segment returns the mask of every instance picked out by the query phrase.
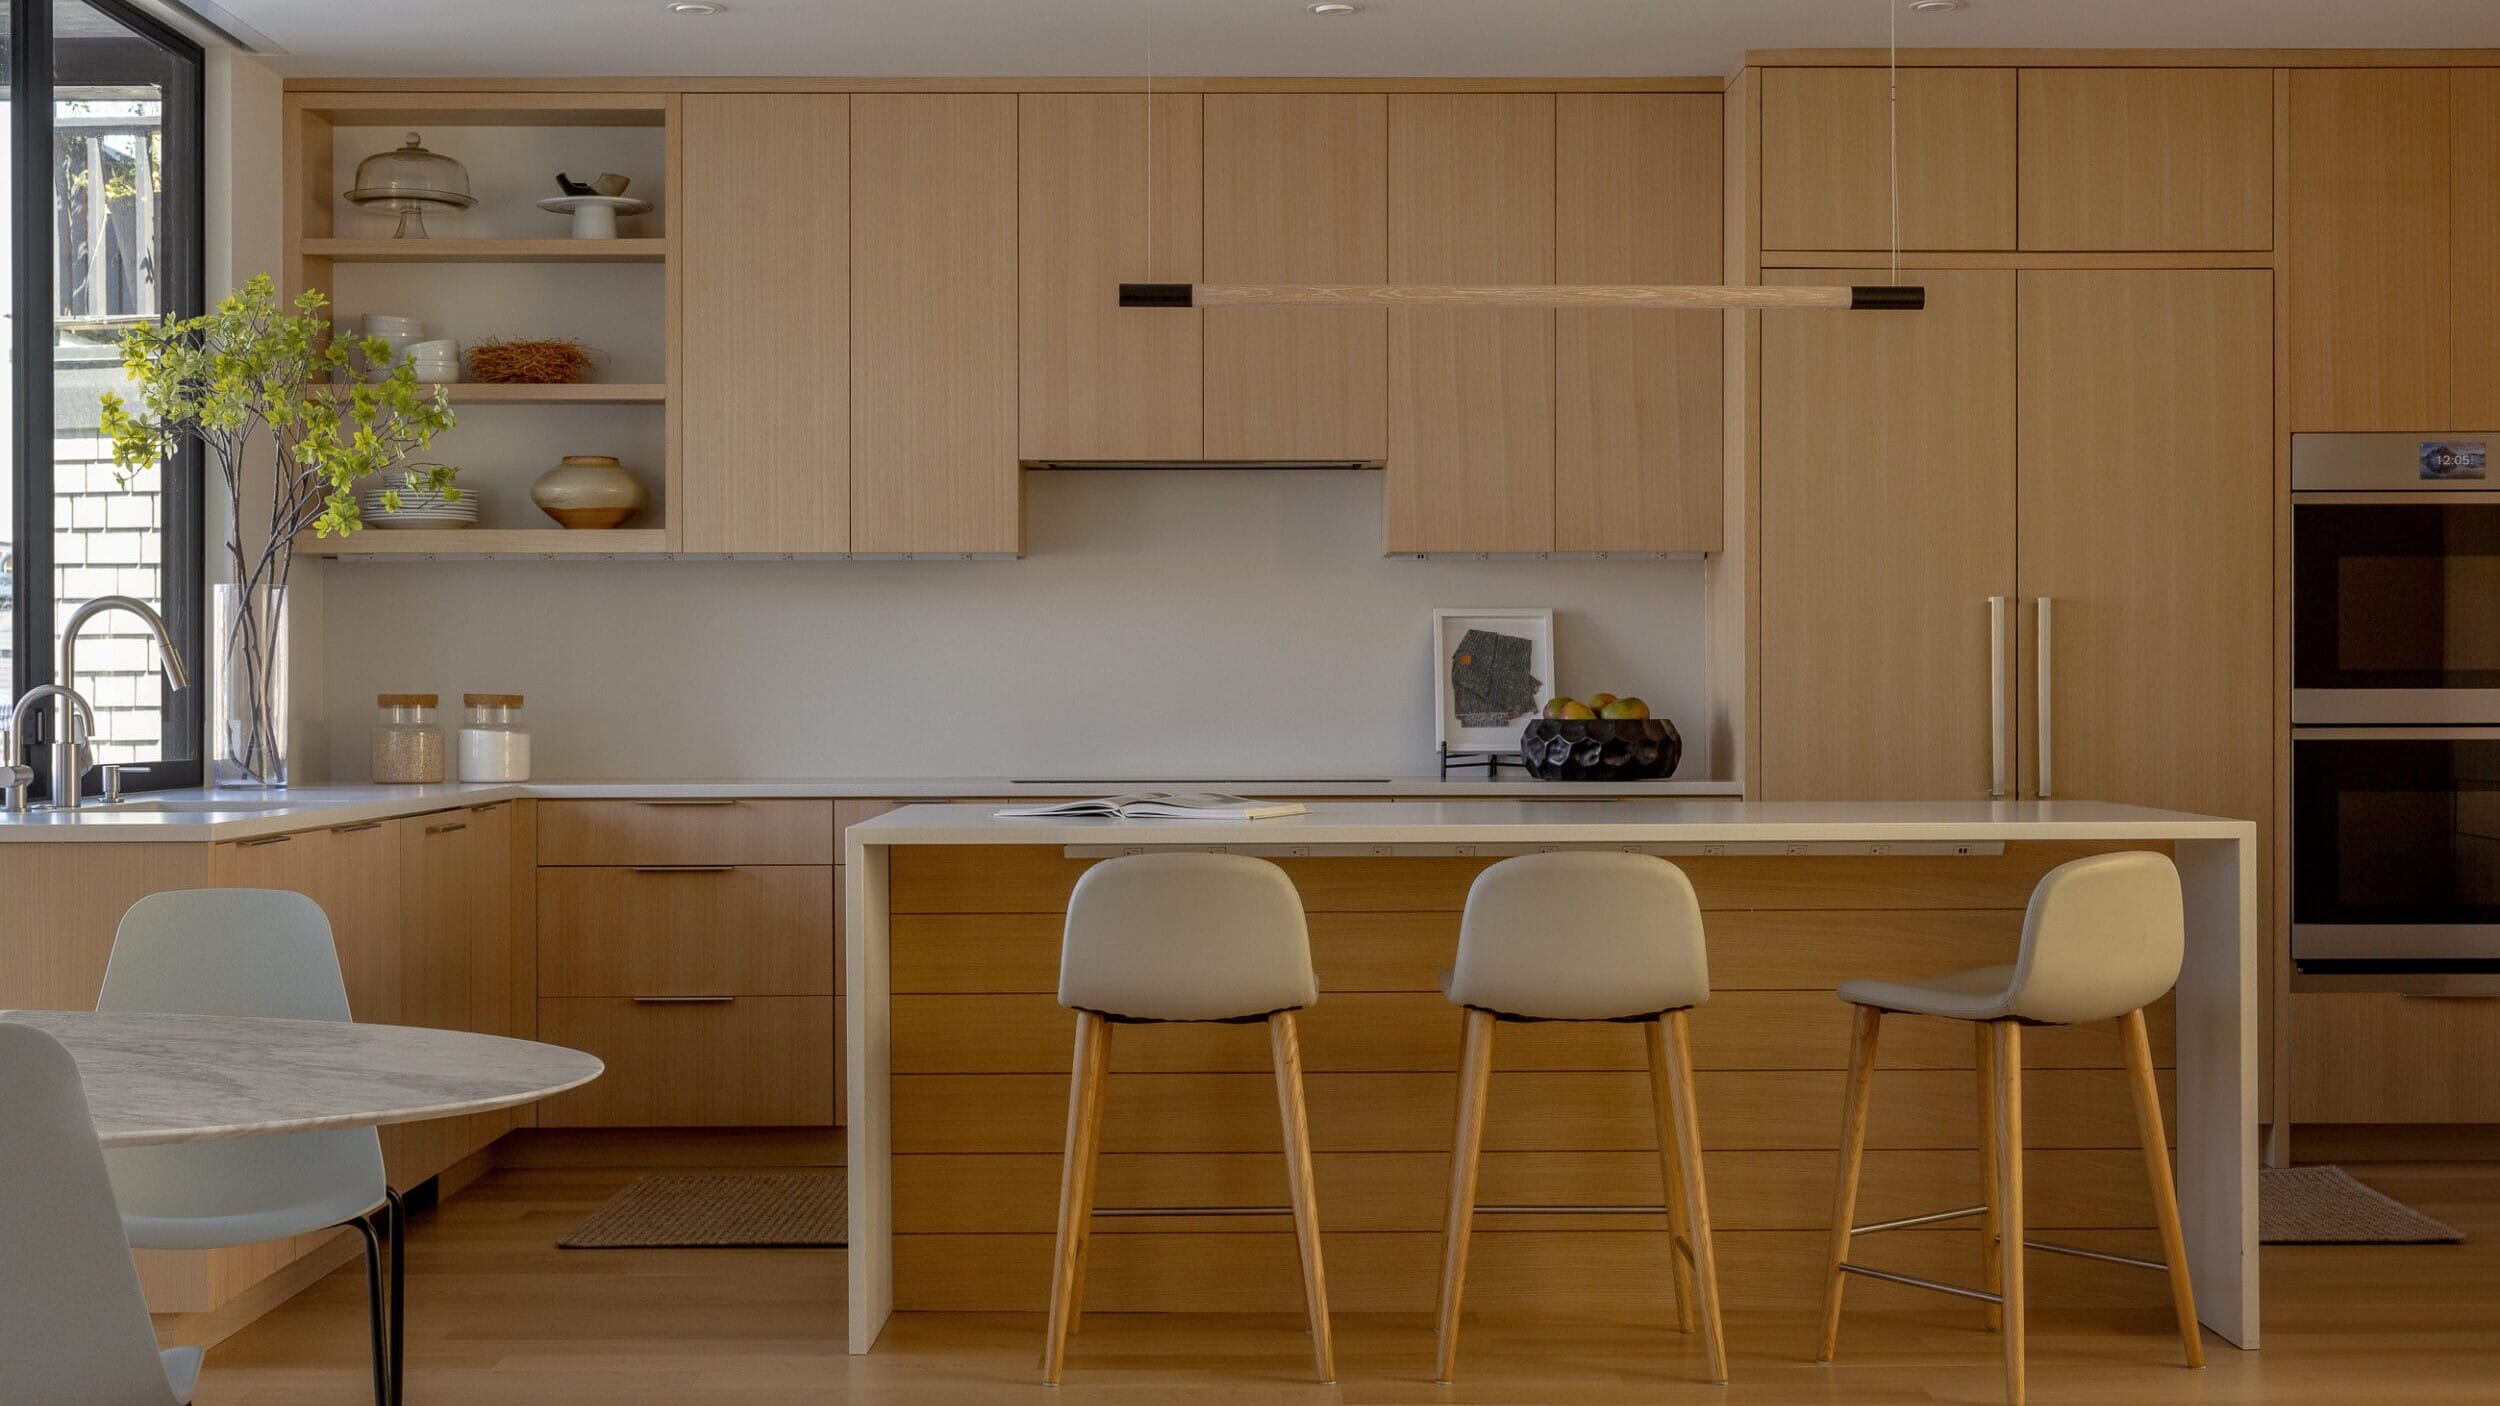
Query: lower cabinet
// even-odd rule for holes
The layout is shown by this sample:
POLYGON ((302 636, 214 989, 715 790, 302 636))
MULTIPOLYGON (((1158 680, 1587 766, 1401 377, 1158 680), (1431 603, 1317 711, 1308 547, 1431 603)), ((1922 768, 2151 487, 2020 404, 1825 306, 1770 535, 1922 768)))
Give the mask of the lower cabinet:
POLYGON ((539 1122, 546 1127, 712 1127, 831 1126, 834 1122, 834 1005, 830 997, 718 996, 541 999, 540 1039, 592 1053, 608 1065, 602 1078, 545 1104, 539 1122))
MULTIPOLYGON (((501 803, 459 811, 413 817, 398 822, 402 930, 400 945, 400 1024, 502 1035, 514 1034, 512 1016, 513 881, 512 804, 501 803)), ((411 1186, 434 1176, 494 1142, 527 1115, 520 1110, 404 1124, 384 1153, 395 1185, 411 1186)))
POLYGON ((536 878, 538 1039, 591 1052, 608 1065, 600 1080, 542 1105, 540 1127, 691 1127, 836 1126, 839 866, 781 861, 831 857, 835 824, 833 802, 780 801, 696 805, 542 801, 536 878))
POLYGON ((2286 1012, 2290 1048, 2289 1119, 2302 1124, 2387 1124, 2500 1123, 2500 1086, 2489 1075, 2500 1058, 2500 997, 2435 997, 2385 993, 2303 993, 2290 995, 2286 1012))

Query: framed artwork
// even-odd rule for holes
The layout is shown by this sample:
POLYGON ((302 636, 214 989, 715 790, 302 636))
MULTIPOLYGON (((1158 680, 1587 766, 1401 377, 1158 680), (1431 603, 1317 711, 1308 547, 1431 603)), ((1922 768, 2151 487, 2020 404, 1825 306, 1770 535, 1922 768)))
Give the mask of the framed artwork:
POLYGON ((1524 725, 1539 714, 1545 700, 1555 692, 1551 608, 1435 609, 1432 621, 1436 711, 1436 741, 1443 752, 1515 752, 1524 725))

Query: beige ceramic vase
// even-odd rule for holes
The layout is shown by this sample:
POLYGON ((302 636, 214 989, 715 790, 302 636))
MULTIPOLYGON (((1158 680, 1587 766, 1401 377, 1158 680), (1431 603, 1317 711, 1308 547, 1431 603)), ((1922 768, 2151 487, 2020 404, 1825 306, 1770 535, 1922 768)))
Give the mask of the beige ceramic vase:
POLYGON ((568 455, 554 468, 541 475, 531 486, 532 502, 566 529, 609 529, 621 526, 645 505, 647 490, 611 456, 568 455))

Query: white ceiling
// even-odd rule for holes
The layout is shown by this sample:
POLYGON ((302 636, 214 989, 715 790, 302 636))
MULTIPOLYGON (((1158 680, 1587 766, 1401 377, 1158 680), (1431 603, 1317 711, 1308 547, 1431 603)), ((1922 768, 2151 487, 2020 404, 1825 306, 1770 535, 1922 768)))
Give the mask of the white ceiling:
MULTIPOLYGON (((727 0, 724 14, 698 19, 667 14, 663 0, 216 0, 219 7, 287 51, 279 66, 298 74, 1024 76, 1131 75, 1146 71, 1147 19, 1153 16, 1155 72, 1174 75, 1339 76, 1719 74, 1747 49, 1882 44, 1890 0, 1371 0, 1353 17, 1316 19, 1300 0, 727 0)), ((1899 16, 1902 45, 2097 47, 2500 47, 2500 0, 1974 0, 1958 14, 1899 16)))

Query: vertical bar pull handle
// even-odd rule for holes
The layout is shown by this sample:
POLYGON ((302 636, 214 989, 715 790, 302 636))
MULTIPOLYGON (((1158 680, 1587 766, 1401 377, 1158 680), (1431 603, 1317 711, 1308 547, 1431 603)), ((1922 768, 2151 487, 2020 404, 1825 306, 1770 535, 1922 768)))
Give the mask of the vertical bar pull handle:
POLYGON ((1990 630, 1990 688, 1991 710, 1990 745, 1990 799, 2001 799, 2007 795, 2005 770, 2006 748, 2006 702, 2007 670, 2004 646, 2007 597, 1991 596, 1989 600, 1990 630))
POLYGON ((2036 798, 2046 800, 2053 796, 2052 777, 2052 682, 2053 678, 2052 599, 2044 595, 2037 600, 2037 677, 2036 681, 2037 737, 2037 775, 2036 798))

